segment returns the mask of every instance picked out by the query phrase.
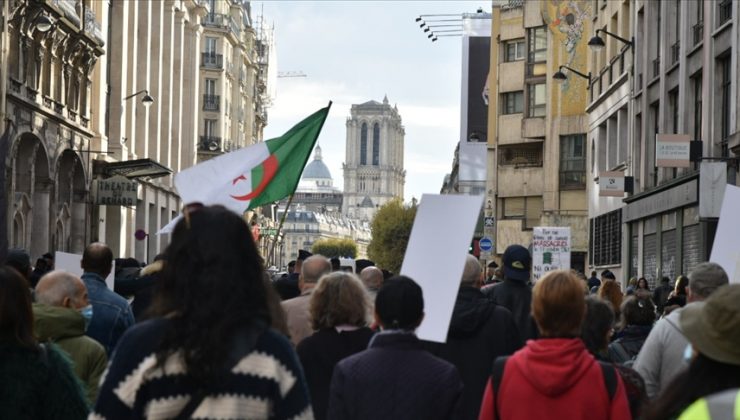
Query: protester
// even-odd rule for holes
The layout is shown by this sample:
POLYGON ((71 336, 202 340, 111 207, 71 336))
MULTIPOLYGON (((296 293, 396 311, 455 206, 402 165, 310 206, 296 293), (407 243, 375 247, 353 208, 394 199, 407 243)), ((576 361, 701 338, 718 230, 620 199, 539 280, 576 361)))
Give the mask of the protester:
POLYGON ((665 302, 664 307, 663 314, 667 315, 674 310, 679 308, 685 306, 686 302, 687 295, 688 277, 681 275, 679 275, 676 280, 674 288, 669 297, 665 302))
POLYGON ((485 282, 484 280, 484 285, 494 284, 500 281, 501 280, 499 278, 497 282, 496 279, 496 270, 497 270, 499 266, 495 261, 492 261, 487 264, 486 275, 485 282))
POLYGON ((531 266, 531 256, 528 250, 520 245, 510 245, 505 251, 503 256, 504 276, 504 281, 500 283, 487 288, 483 291, 493 302, 506 308, 512 313, 522 342, 537 336, 537 331, 530 312, 532 293, 529 283, 531 266))
POLYGON ((355 272, 358 276, 365 268, 375 266, 375 262, 372 261, 367 259, 359 259, 355 260, 355 272))
POLYGON ((643 290, 649 292, 650 292, 649 284, 645 278, 646 277, 640 277, 637 282, 637 286, 636 290, 638 291, 643 290))
POLYGON ((301 290, 301 295, 297 297, 282 301, 282 307, 285 312, 291 340, 294 345, 296 345, 305 338, 313 334, 314 330, 311 324, 311 319, 309 311, 309 306, 311 299, 311 295, 319 280, 322 276, 331 272, 331 264, 328 259, 320 255, 312 255, 305 260, 301 266, 301 273, 299 277, 299 286, 301 290))
POLYGON ((31 262, 29 253, 23 249, 16 248, 14 249, 9 249, 7 255, 4 265, 14 268, 31 286, 30 280, 32 272, 31 262))
POLYGON ((687 307, 680 311, 680 326, 690 343, 687 356, 692 359, 688 368, 677 375, 648 409, 646 415, 646 419, 660 419, 676 417, 693 402, 698 399, 719 392, 740 387, 740 312, 740 284, 722 286, 706 300, 687 307))
POLYGON ((622 325, 621 330, 616 334, 616 338, 609 346, 609 357, 613 362, 621 364, 627 364, 631 368, 652 327, 655 317, 655 310, 650 298, 644 295, 634 295, 625 299, 621 306, 622 325))
POLYGON ((332 268, 332 272, 340 271, 341 269, 341 262, 339 258, 337 257, 332 257, 330 260, 332 268))
POLYGON ((417 283, 404 275, 388 279, 378 293, 375 304, 375 317, 382 330, 372 339, 368 349, 343 360, 334 369, 331 385, 328 420, 420 419, 459 419, 458 408, 462 387, 459 374, 453 365, 426 352, 414 332, 424 318, 424 302, 421 289, 417 283))
POLYGON ((53 270, 54 262, 53 258, 50 253, 45 253, 42 257, 37 259, 35 266, 30 277, 31 287, 35 288, 42 276, 47 273, 53 270))
POLYGON ((716 289, 728 283, 728 277, 722 267, 717 264, 708 262, 699 264, 692 270, 688 277, 689 281, 687 299, 688 303, 684 308, 675 311, 658 321, 653 327, 634 364, 634 368, 645 380, 647 393, 650 398, 654 398, 665 389, 669 382, 682 370, 687 366, 683 356, 688 342, 682 331, 679 318, 682 311, 709 297, 716 289))
POLYGON ((719 420, 723 419, 732 420, 740 420, 740 387, 738 387, 709 395, 697 400, 686 409, 677 420, 719 420))
MULTIPOLYGON (((609 270, 604 270, 601 274, 601 279, 599 283, 599 284, 594 287, 591 287, 590 292, 592 294, 598 294, 599 291, 602 285, 607 281, 615 281, 616 283, 616 278, 614 274, 609 270)), ((618 310, 618 307, 614 308, 618 310)))
MULTIPOLYGON (((621 307, 623 296, 619 284, 615 280, 608 277, 604 277, 605 281, 603 281, 598 291, 598 297, 607 300, 611 303, 614 310, 616 319, 620 319, 621 307)), ((607 276, 612 273, 610 271, 607 276)))
POLYGON ((360 277, 364 285, 370 296, 371 302, 374 302, 376 296, 384 281, 384 278, 382 270, 374 266, 370 266, 363 269, 360 274, 360 277))
POLYGON ((36 302, 33 306, 35 332, 40 342, 53 342, 66 352, 72 361, 75 374, 85 385, 88 403, 92 404, 96 400, 100 379, 107 365, 107 358, 104 346, 84 334, 93 314, 93 308, 89 303, 86 287, 79 277, 64 271, 52 271, 41 278, 35 289, 36 302))
POLYGON ((145 319, 153 298, 155 287, 158 282, 165 263, 163 254, 160 254, 155 257, 153 262, 140 270, 139 274, 142 279, 142 283, 147 285, 135 291, 133 300, 131 304, 132 312, 135 318, 136 322, 140 322, 145 319))
POLYGON ((39 344, 34 334, 30 287, 26 279, 22 278, 15 269, 0 267, 0 379, 0 407, 2 418, 13 419, 65 419, 75 420, 85 418, 88 410, 83 389, 62 352, 55 344, 39 344))
POLYGON ((653 301, 657 311, 658 315, 662 315, 664 310, 664 306, 669 297, 673 290, 670 285, 670 278, 663 276, 660 285, 656 287, 653 291, 653 301))
POLYGON ((601 284, 601 282, 597 276, 597 272, 596 271, 592 271, 591 273, 591 277, 587 280, 588 289, 591 290, 594 288, 598 289, 598 288, 601 284))
MULTIPOLYGON (((369 319, 369 305, 367 293, 364 286, 354 274, 346 272, 336 272, 322 277, 311 296, 310 305, 311 322, 315 333, 301 341, 297 347, 297 352, 305 373, 312 401, 314 417, 318 420, 326 419, 329 400, 330 383, 335 366, 342 359, 366 349, 374 332, 367 327, 369 319)), ((310 258, 304 265, 304 270, 309 262, 310 258)), ((364 271, 375 267, 367 267, 364 271)))
POLYGON ((523 345, 512 315, 509 310, 492 302, 479 290, 482 270, 477 258, 471 255, 467 255, 458 293, 451 320, 448 335, 445 343, 425 342, 425 347, 433 354, 455 365, 460 373, 464 385, 460 419, 477 419, 484 391, 491 365, 497 357, 510 355, 523 345))
POLYGON ((166 262, 152 308, 154 317, 131 328, 120 342, 101 388, 94 415, 103 418, 311 418, 311 410, 307 389, 299 362, 287 338, 269 328, 270 318, 263 266, 250 229, 241 217, 220 206, 185 208, 184 217, 175 226, 165 256, 166 262))
POLYGON ((638 419, 647 399, 644 381, 634 369, 623 365, 615 364, 609 358, 607 350, 614 325, 614 313, 609 302, 594 296, 587 296, 586 301, 586 315, 582 327, 581 337, 590 353, 599 361, 610 363, 618 372, 624 384, 632 418, 638 419))
POLYGON ((296 260, 291 270, 290 263, 289 264, 289 272, 288 276, 277 280, 274 284, 275 287, 282 300, 286 300, 298 297, 301 293, 299 283, 299 279, 302 268, 303 261, 313 255, 313 254, 305 250, 299 250, 298 258, 296 260))
POLYGON ((628 286, 625 292, 625 295, 629 296, 634 294, 637 286, 637 278, 635 277, 631 277, 628 282, 628 286))
POLYGON ((93 317, 85 334, 97 341, 105 347, 107 355, 110 357, 118 341, 123 334, 135 321, 129 304, 124 298, 112 291, 106 286, 105 279, 110 273, 112 268, 113 255, 109 247, 102 243, 91 243, 84 251, 81 263, 83 273, 81 277, 87 289, 89 301, 93 308, 93 317))
POLYGON ((540 339, 528 341, 525 347, 509 358, 500 358, 494 363, 493 374, 486 387, 479 419, 532 419, 547 418, 580 419, 629 419, 630 415, 624 384, 612 366, 598 363, 589 352, 580 338, 581 328, 586 312, 586 305, 582 282, 568 270, 557 270, 548 273, 537 281, 533 289, 532 312, 540 333, 540 339))

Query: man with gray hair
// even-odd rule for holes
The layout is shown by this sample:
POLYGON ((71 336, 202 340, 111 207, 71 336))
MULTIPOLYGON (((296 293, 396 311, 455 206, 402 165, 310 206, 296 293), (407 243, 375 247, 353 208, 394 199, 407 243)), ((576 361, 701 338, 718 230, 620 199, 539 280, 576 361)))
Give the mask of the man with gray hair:
POLYGON ((435 355, 455 365, 460 373, 464 386, 461 404, 461 419, 477 419, 483 395, 493 362, 497 357, 511 355, 523 345, 512 314, 509 310, 489 300, 480 290, 483 281, 481 264, 473 255, 467 255, 451 320, 446 343, 425 342, 425 348, 435 355))
POLYGON ((689 343, 682 331, 680 321, 680 314, 683 309, 706 299, 718 288, 729 283, 727 274, 722 267, 715 263, 706 262, 696 265, 689 275, 689 282, 687 292, 687 305, 683 308, 675 310, 655 324, 642 347, 633 366, 645 381, 646 389, 649 398, 654 398, 661 393, 677 374, 687 366, 683 356, 689 343))
POLYGON ((291 340, 295 346, 305 338, 313 334, 313 330, 310 319, 309 306, 312 292, 321 277, 326 274, 331 273, 332 269, 330 260, 323 256, 319 255, 313 255, 303 261, 299 278, 299 288, 302 290, 300 296, 286 300, 281 303, 286 315, 287 322, 291 340))
POLYGON ((375 266, 370 266, 363 269, 360 274, 361 279, 371 297, 374 303, 375 298, 383 283, 384 279, 382 270, 375 266))
POLYGON ((87 391, 88 402, 92 404, 96 401, 100 379, 107 365, 107 358, 105 348, 95 340, 85 335, 86 328, 92 317, 92 307, 89 303, 86 286, 80 278, 70 273, 63 271, 53 271, 42 276, 37 285, 35 291, 36 302, 33 307, 35 332, 40 342, 52 341, 68 354, 73 363, 75 373, 85 386, 87 391))

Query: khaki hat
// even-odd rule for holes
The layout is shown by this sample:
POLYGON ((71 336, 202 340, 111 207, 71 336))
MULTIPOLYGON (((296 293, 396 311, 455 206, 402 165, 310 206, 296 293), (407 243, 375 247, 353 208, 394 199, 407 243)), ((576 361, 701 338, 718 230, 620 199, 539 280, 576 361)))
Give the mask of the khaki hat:
POLYGON ((695 349, 704 355, 716 361, 734 365, 740 365, 740 284, 733 284, 724 286, 716 290, 706 301, 693 304, 686 307, 680 312, 680 322, 684 333, 695 349))

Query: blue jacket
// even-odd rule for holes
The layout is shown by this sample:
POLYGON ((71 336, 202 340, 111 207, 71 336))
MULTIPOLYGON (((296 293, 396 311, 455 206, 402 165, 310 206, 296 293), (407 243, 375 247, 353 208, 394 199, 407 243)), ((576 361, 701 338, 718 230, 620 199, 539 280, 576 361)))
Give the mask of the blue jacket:
POLYGON ((123 334, 135 321, 128 301, 106 287, 105 281, 101 276, 95 273, 85 272, 81 277, 87 288, 89 301, 93 308, 93 317, 87 330, 86 335, 96 340, 104 346, 109 357, 112 353, 119 339, 123 334))

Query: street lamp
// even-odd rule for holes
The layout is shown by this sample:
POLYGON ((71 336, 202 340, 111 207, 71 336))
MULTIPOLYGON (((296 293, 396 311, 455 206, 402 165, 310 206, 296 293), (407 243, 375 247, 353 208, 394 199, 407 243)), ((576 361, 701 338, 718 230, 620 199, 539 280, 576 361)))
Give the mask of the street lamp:
POLYGON ((141 102, 145 107, 149 107, 154 102, 154 98, 153 97, 149 95, 148 90, 145 89, 137 92, 122 99, 125 101, 143 93, 144 97, 142 98, 141 102))
POLYGON ((603 32, 605 34, 615 38, 620 41, 631 46, 634 46, 634 37, 630 40, 609 32, 603 29, 596 29, 595 34, 588 42, 588 46, 597 51, 601 49, 605 46, 605 42, 602 38, 598 36, 599 32, 603 32))
POLYGON ((555 82, 561 83, 567 80, 567 75, 561 70, 564 68, 569 70, 577 75, 586 79, 590 82, 591 80, 591 71, 587 74, 582 73, 576 70, 565 65, 560 65, 558 71, 555 72, 552 77, 555 82))

